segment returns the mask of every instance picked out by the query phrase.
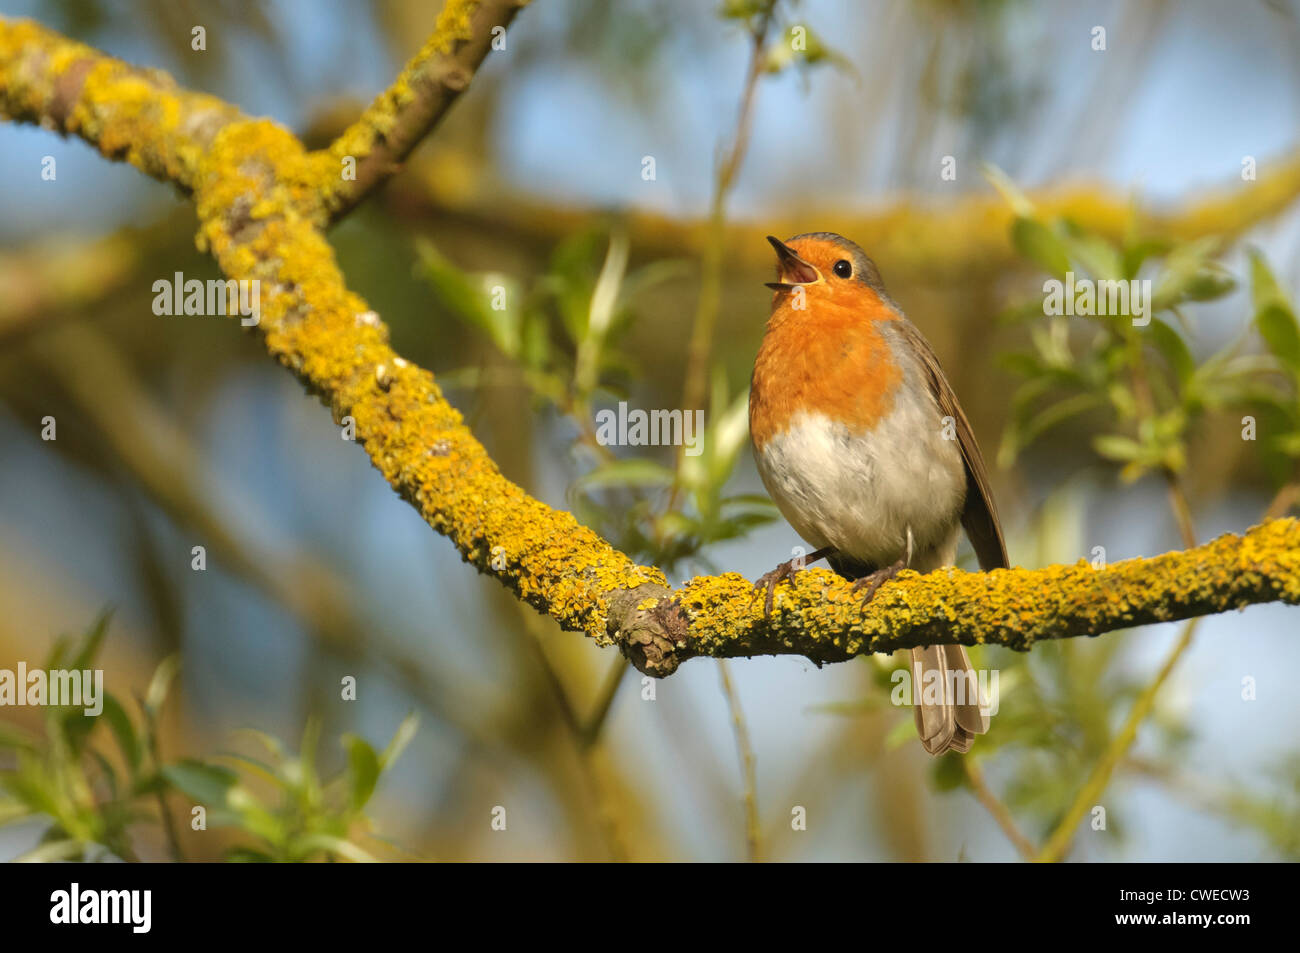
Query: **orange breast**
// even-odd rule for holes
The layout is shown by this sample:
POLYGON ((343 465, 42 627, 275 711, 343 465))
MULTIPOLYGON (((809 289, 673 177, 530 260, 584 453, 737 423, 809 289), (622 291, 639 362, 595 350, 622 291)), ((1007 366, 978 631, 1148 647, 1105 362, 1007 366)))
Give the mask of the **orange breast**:
POLYGON ((870 300, 839 303, 832 299, 809 300, 807 309, 795 310, 782 302, 773 313, 755 363, 750 396, 750 430, 755 449, 760 452, 768 440, 784 431, 794 416, 801 411, 818 412, 844 423, 852 432, 868 432, 891 409, 894 392, 902 380, 901 368, 892 360, 880 324, 897 316, 871 294, 870 300))

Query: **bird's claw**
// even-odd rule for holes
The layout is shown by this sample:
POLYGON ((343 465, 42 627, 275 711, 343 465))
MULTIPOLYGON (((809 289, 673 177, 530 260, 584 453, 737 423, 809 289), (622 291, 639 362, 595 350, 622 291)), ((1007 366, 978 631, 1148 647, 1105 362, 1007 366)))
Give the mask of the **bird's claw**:
POLYGON ((759 578, 755 583, 751 603, 760 591, 766 590, 766 594, 764 606, 764 618, 770 618, 773 605, 775 588, 782 581, 793 578, 804 567, 798 564, 802 560, 795 558, 779 565, 759 578))
POLYGON ((905 566, 905 561, 901 559, 891 565, 877 570, 855 581, 852 588, 855 593, 862 593, 861 604, 864 606, 871 602, 879 588, 886 582, 894 578, 905 566))

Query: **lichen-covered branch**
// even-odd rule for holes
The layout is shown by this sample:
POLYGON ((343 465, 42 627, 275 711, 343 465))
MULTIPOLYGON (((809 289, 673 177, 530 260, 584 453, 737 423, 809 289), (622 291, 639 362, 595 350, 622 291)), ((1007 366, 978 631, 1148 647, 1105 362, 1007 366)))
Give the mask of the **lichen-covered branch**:
POLYGON ((527 0, 448 0, 438 18, 434 33, 397 78, 329 148, 333 169, 324 185, 324 199, 332 221, 341 217, 397 170, 410 152, 432 130, 467 86, 493 44, 495 29, 500 36, 527 0), (347 178, 341 173, 350 162, 355 164, 347 178))
POLYGON ((9 119, 35 123, 64 134, 76 134, 96 146, 108 158, 127 161, 154 178, 170 181, 187 190, 191 188, 198 164, 216 132, 239 115, 237 110, 215 97, 179 90, 169 76, 161 72, 133 67, 49 31, 31 21, 0 22, 0 108, 9 119))
POLYGON ((439 391, 432 374, 400 358, 389 345, 386 327, 358 296, 348 291, 323 232, 329 220, 319 183, 327 153, 308 153, 296 138, 270 121, 249 119, 211 97, 180 91, 164 75, 134 69, 33 24, 0 20, 0 114, 80 136, 110 155, 192 192, 200 223, 198 244, 212 253, 227 277, 261 281, 263 308, 257 332, 269 353, 330 406, 337 421, 353 418, 356 437, 384 478, 474 565, 563 626, 620 648, 643 673, 668 675, 690 656, 804 655, 820 663, 930 643, 998 644, 1026 651, 1038 640, 1100 633, 1140 624, 1186 618, 1274 600, 1300 604, 1300 523, 1289 519, 1267 522, 1241 537, 1228 535, 1196 549, 1094 569, 1085 563, 1034 570, 902 574, 863 608, 844 582, 825 570, 807 570, 778 591, 772 618, 766 620, 748 582, 737 574, 695 578, 674 592, 659 569, 637 565, 567 513, 551 509, 505 478, 439 391))
POLYGON ((1040 640, 1099 634, 1121 628, 1189 618, 1270 601, 1300 604, 1300 521, 1284 519, 1269 521, 1240 536, 1226 535, 1199 547, 1148 558, 1126 560, 1098 570, 1085 561, 1035 570, 1017 569, 975 573, 946 569, 922 576, 907 571, 881 589, 866 609, 860 607, 849 585, 825 569, 802 572, 791 587, 781 586, 770 624, 745 607, 751 585, 735 574, 693 579, 677 597, 689 609, 692 622, 686 650, 692 654, 733 656, 795 652, 820 662, 839 661, 856 655, 936 643, 993 644, 1026 651, 1040 640))

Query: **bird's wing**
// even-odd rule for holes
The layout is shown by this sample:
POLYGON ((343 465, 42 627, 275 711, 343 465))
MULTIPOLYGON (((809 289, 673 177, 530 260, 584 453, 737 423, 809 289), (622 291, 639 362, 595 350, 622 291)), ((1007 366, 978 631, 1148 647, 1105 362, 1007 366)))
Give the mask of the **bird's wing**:
POLYGON ((984 461, 970 424, 930 345, 912 322, 904 318, 898 321, 908 342, 921 360, 927 379, 942 415, 952 417, 955 421, 958 439, 966 467, 968 486, 962 520, 962 525, 974 548, 982 570, 1009 567, 1003 536, 984 461))

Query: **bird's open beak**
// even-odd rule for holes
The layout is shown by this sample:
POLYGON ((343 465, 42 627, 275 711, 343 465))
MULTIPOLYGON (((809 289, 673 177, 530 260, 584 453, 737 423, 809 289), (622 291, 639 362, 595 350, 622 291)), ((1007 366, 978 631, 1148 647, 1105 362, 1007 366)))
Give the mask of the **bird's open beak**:
POLYGON ((811 264, 803 259, 791 248, 770 234, 767 239, 776 251, 778 258, 778 271, 781 281, 766 283, 767 287, 778 290, 788 290, 800 285, 809 285, 822 279, 819 271, 811 264))

